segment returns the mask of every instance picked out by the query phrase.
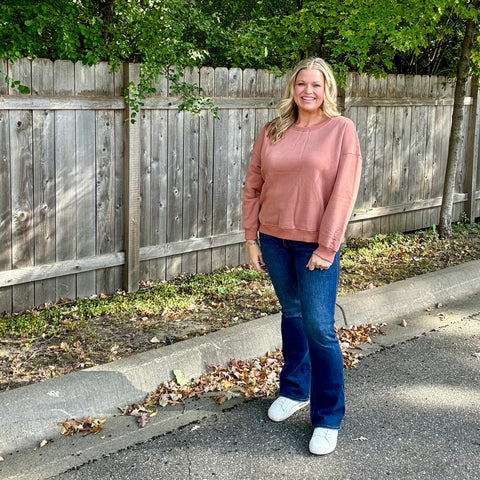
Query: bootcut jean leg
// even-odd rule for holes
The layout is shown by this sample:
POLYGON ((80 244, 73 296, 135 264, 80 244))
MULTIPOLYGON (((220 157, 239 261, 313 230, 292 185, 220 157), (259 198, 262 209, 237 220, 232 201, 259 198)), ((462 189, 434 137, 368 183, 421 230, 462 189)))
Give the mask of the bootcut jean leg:
POLYGON ((282 308, 282 339, 285 364, 280 377, 280 395, 296 400, 305 400, 310 397, 312 426, 339 429, 345 412, 343 365, 343 358, 334 328, 334 316, 340 266, 340 258, 338 252, 331 267, 327 270, 308 270, 306 266, 317 244, 279 239, 265 234, 259 234, 263 256, 282 308))

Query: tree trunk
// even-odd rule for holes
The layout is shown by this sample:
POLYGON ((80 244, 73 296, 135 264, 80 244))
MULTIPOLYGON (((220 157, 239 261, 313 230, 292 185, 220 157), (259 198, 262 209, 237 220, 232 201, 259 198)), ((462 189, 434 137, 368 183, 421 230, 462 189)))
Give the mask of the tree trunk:
POLYGON ((466 96, 466 84, 468 77, 473 40, 474 35, 477 26, 473 19, 469 19, 466 24, 466 29, 463 41, 461 55, 457 67, 457 78, 454 96, 454 104, 449 142, 447 162, 441 209, 440 214, 439 233, 441 238, 446 238, 452 235, 452 227, 453 205, 456 175, 463 141, 464 105, 464 100, 466 96))
POLYGON ((107 47, 110 43, 111 39, 111 33, 109 30, 111 24, 113 20, 114 12, 114 6, 115 0, 99 0, 99 12, 104 22, 103 33, 105 44, 107 47))

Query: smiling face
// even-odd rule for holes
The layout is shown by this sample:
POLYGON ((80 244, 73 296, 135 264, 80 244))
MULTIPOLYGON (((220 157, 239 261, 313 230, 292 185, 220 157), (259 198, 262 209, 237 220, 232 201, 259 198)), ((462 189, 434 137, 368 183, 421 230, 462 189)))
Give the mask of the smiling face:
POLYGON ((316 69, 303 69, 298 72, 294 86, 294 101, 298 108, 300 113, 306 113, 311 114, 316 112, 318 113, 324 101, 325 85, 325 81, 323 73, 316 69))

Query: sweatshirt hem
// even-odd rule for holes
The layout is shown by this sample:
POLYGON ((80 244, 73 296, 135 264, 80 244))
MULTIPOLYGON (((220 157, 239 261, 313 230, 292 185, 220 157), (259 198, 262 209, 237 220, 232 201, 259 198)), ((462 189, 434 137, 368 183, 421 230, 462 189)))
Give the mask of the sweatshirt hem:
POLYGON ((259 229, 260 232, 269 235, 285 240, 300 241, 308 243, 314 243, 318 245, 318 232, 314 231, 310 231, 286 229, 276 226, 261 225, 259 229))
POLYGON ((318 243, 318 232, 298 230, 285 229, 275 226, 271 226, 261 225, 259 229, 261 233, 285 240, 298 241, 315 244, 318 245, 314 252, 318 256, 327 261, 332 262, 337 252, 318 243))

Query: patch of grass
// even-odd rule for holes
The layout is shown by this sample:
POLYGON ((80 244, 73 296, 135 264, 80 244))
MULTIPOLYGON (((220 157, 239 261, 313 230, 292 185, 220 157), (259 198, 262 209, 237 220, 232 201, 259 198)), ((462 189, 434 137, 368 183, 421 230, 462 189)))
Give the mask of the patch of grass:
POLYGON ((209 274, 183 274, 170 281, 153 283, 148 285, 138 292, 129 294, 120 291, 113 295, 104 295, 81 299, 71 303, 55 305, 14 314, 5 314, 0 317, 0 339, 6 336, 28 338, 56 336, 63 330, 71 332, 82 328, 87 320, 104 316, 115 317, 116 322, 124 322, 137 317, 164 316, 176 316, 197 309, 206 302, 215 305, 235 293, 241 286, 256 281, 269 282, 266 275, 247 268, 240 267, 223 269, 209 274))
POLYGON ((402 234, 398 233, 379 234, 367 239, 352 239, 342 251, 342 268, 339 295, 386 284, 480 258, 480 253, 477 249, 480 245, 480 224, 471 225, 466 222, 461 222, 453 226, 453 236, 448 239, 441 239, 435 228, 402 234))

